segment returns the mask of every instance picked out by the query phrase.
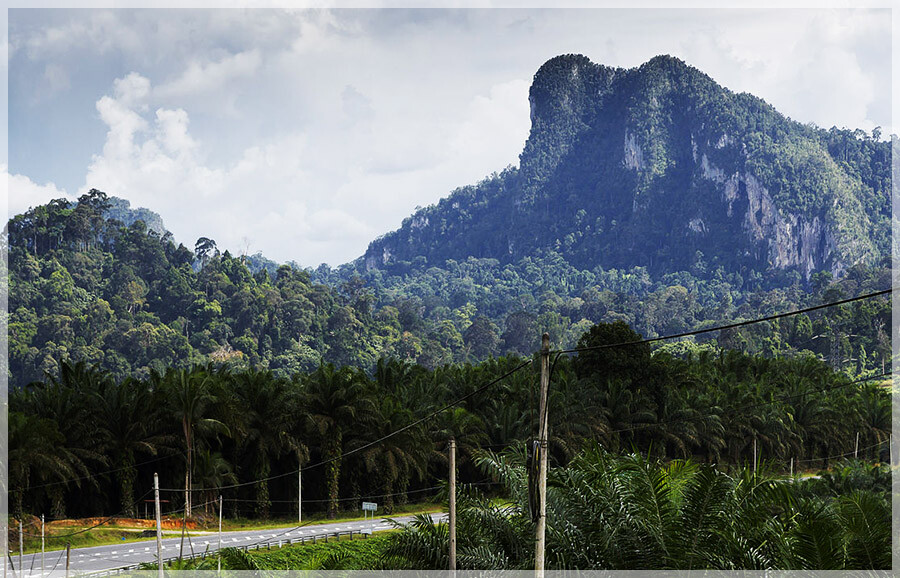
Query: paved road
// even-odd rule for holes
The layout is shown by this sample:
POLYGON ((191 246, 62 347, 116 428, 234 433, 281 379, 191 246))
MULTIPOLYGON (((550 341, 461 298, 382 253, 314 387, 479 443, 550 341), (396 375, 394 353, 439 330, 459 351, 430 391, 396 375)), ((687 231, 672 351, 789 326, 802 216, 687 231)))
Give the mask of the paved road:
MULTIPOLYGON (((304 539, 319 538, 338 532, 360 532, 364 530, 378 531, 394 528, 388 518, 377 518, 364 521, 341 522, 304 526, 262 530, 222 532, 222 547, 234 547, 253 546, 260 543, 304 539)), ((70 557, 70 572, 86 574, 109 571, 146 562, 156 562, 156 539, 149 540, 102 546, 72 549, 70 557)), ((7 574, 8 578, 36 577, 41 576, 41 553, 24 555, 21 564, 25 570, 21 575, 18 571, 20 566, 19 555, 13 555, 11 559, 16 572, 7 574)), ((184 548, 185 556, 190 555, 192 543, 195 553, 216 551, 218 544, 218 534, 211 533, 191 536, 190 543, 185 537, 184 548)), ((65 569, 65 550, 57 550, 44 553, 44 576, 63 576, 65 569)), ((178 558, 181 541, 180 537, 162 539, 162 559, 178 558)), ((411 521, 411 516, 390 518, 402 524, 411 521)), ((432 519, 439 520, 446 514, 432 514, 432 519)))

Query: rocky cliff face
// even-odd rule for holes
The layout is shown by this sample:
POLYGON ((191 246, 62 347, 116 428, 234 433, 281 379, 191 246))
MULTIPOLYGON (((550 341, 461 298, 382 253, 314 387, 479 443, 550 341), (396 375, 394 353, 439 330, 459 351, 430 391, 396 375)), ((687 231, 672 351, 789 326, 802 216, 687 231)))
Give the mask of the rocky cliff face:
MULTIPOLYGON (((419 257, 436 266, 448 258, 491 257, 512 262, 540 251, 555 251, 581 269, 644 266, 661 273, 703 266, 742 272, 796 270, 804 279, 822 268, 838 276, 854 263, 875 260, 887 253, 888 234, 883 225, 890 213, 887 192, 879 189, 880 178, 860 176, 871 173, 831 156, 836 134, 791 122, 755 96, 731 93, 704 74, 671 57, 656 57, 639 68, 624 70, 597 65, 581 55, 552 58, 537 72, 530 93, 532 131, 520 157, 520 168, 456 191, 438 205, 420 210, 398 230, 372 243, 365 256, 366 268, 383 268, 419 257)), ((881 155, 880 144, 868 142, 869 148, 881 155)))

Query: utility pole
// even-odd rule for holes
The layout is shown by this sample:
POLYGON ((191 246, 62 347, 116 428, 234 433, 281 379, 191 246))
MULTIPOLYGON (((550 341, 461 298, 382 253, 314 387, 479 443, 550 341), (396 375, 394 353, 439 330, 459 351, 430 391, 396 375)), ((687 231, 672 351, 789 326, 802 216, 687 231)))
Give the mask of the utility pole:
POLYGON ((302 523, 302 467, 298 471, 298 524, 302 523))
POLYGON ((544 333, 542 337, 539 415, 539 470, 538 493, 539 497, 538 516, 535 533, 535 578, 544 578, 545 541, 546 527, 546 482, 548 466, 548 406, 549 373, 550 367, 549 333, 544 333))
POLYGON ((67 542, 66 547, 66 563, 65 578, 69 578, 70 560, 70 543, 67 542))
POLYGON ((20 572, 24 577, 23 566, 23 549, 24 551, 23 542, 23 524, 21 518, 19 521, 19 568, 20 572))
POLYGON ((154 472, 155 507, 156 517, 156 530, 157 555, 158 569, 158 577, 163 578, 163 561, 161 555, 162 546, 161 541, 161 513, 159 491, 159 487, 158 474, 154 472))
POLYGON ((179 554, 179 562, 183 557, 183 549, 185 533, 186 518, 187 510, 186 506, 183 512, 183 519, 182 524, 180 545, 179 554))
POLYGON ((854 459, 857 459, 858 455, 859 443, 859 431, 857 431, 856 434, 856 438, 854 454, 854 459))
POLYGON ((218 546, 217 550, 218 558, 218 572, 221 572, 221 549, 222 527, 223 500, 220 494, 219 503, 219 517, 218 540, 218 546))
POLYGON ((41 519, 41 576, 45 575, 44 574, 45 538, 45 518, 43 513, 41 519))
POLYGON ((456 446, 455 437, 450 437, 449 478, 449 568, 452 572, 456 570, 456 461, 455 457, 456 451, 456 446))

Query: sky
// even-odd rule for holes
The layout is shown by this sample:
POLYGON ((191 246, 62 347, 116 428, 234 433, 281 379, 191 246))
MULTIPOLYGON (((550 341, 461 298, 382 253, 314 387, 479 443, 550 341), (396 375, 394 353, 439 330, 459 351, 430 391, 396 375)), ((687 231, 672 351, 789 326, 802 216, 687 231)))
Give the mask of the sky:
POLYGON ((293 260, 304 266, 338 265, 362 255, 371 240, 396 228, 412 211, 517 163, 530 128, 528 94, 531 78, 543 62, 559 54, 580 53, 599 64, 631 68, 661 53, 678 56, 735 92, 753 92, 798 122, 891 132, 891 16, 889 10, 663 9, 234 9, 189 10, 145 9, 10 9, 8 19, 8 123, 7 166, 9 215, 62 196, 74 200, 93 187, 159 213, 176 240, 192 248, 199 237, 209 237, 234 254, 259 252, 279 262, 293 260))

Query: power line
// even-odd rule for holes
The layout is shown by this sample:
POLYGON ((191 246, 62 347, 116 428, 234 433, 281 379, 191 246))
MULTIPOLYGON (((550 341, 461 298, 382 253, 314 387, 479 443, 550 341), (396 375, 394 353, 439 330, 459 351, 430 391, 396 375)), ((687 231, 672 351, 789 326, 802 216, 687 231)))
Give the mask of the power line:
POLYGON ((716 331, 736 328, 797 315, 867 299, 888 294, 894 291, 900 290, 900 288, 891 288, 846 299, 764 317, 703 329, 698 329, 682 333, 637 340, 633 341, 576 348, 554 351, 558 355, 603 349, 623 346, 657 342, 685 337, 716 331))
MULTIPOLYGON (((357 496, 337 499, 338 502, 398 496, 427 492, 441 489, 444 487, 439 485, 425 488, 387 494, 357 496)), ((224 501, 231 502, 256 503, 257 500, 249 498, 224 498, 224 501)), ((312 500, 302 500, 303 504, 312 503, 327 503, 331 501, 330 499, 314 499, 312 500)), ((296 504, 297 500, 269 500, 270 503, 285 503, 296 504)), ((479 482, 464 485, 493 485, 497 482, 487 482, 486 479, 479 482)), ((508 447, 508 443, 503 447, 508 447)))
MULTIPOLYGON (((53 536, 54 539, 64 538, 84 533, 108 523, 109 521, 119 517, 129 509, 135 506, 143 500, 143 498, 150 494, 154 490, 150 490, 142 495, 127 508, 114 515, 110 516, 93 526, 67 534, 53 536)), ((35 534, 27 533, 33 536, 37 536, 40 534, 35 534)))
MULTIPOLYGON (((726 410, 722 413, 729 415, 735 415, 744 411, 785 401, 791 399, 817 393, 822 393, 881 378, 890 375, 890 373, 882 374, 859 379, 827 388, 811 390, 810 391, 774 399, 769 401, 755 403, 732 409, 726 410)), ((608 434, 622 433, 655 427, 669 425, 686 422, 702 420, 713 417, 721 417, 717 414, 708 414, 706 415, 689 417, 673 420, 643 424, 626 428, 611 430, 608 434)))
MULTIPOLYGON (((803 460, 797 460, 798 463, 803 463, 826 460, 831 460, 838 459, 843 457, 847 457, 857 452, 852 451, 843 454, 832 456, 816 458, 807 459, 803 460)), ((878 447, 889 441, 889 439, 885 439, 877 443, 863 448, 859 448, 858 452, 873 448, 878 447)))
POLYGON ((184 456, 185 452, 181 452, 172 454, 137 463, 133 465, 105 471, 93 473, 86 476, 79 477, 33 486, 29 486, 28 490, 32 490, 56 485, 67 484, 75 481, 79 481, 93 478, 108 474, 126 470, 178 456, 184 456))
MULTIPOLYGON (((341 460, 350 455, 357 453, 382 442, 390 438, 414 427, 475 396, 532 363, 531 359, 527 360, 481 387, 453 401, 423 417, 384 436, 361 446, 343 453, 338 456, 331 458, 300 468, 299 471, 307 471, 335 461, 341 460)), ((292 471, 263 478, 246 482, 211 488, 191 488, 190 491, 218 491, 251 485, 296 474, 299 470, 292 471)), ((182 492, 187 491, 184 489, 163 489, 159 491, 182 492)))

